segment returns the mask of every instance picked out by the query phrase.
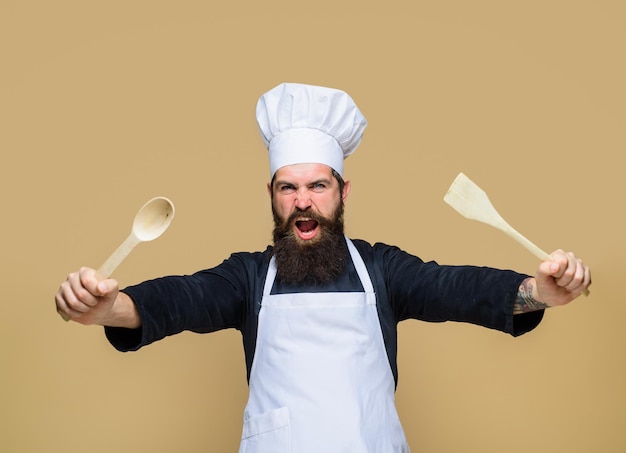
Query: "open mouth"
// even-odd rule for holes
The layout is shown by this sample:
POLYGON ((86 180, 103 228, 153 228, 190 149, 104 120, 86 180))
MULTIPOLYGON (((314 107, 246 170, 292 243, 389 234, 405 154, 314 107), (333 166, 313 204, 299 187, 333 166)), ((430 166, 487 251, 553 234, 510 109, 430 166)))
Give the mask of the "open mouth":
POLYGON ((317 220, 307 218, 303 218, 295 221, 296 232, 300 238, 305 239, 310 239, 315 236, 318 230, 319 224, 317 220))

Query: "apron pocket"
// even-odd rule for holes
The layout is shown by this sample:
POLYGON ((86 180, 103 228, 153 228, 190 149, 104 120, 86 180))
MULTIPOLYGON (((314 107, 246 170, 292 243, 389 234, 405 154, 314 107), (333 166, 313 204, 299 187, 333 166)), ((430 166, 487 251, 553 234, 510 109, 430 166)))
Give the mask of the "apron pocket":
POLYGON ((283 407, 246 419, 244 423, 242 435, 242 439, 239 451, 241 453, 290 453, 289 411, 287 407, 283 407))

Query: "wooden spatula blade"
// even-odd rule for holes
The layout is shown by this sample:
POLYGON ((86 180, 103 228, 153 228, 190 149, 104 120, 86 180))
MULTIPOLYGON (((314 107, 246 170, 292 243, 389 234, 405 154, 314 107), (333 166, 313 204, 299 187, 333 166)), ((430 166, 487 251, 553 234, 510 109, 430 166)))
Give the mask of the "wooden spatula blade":
POLYGON ((493 206, 486 193, 463 173, 459 173, 451 185, 444 197, 444 201, 465 217, 469 219, 475 220, 497 227, 505 222, 493 206))

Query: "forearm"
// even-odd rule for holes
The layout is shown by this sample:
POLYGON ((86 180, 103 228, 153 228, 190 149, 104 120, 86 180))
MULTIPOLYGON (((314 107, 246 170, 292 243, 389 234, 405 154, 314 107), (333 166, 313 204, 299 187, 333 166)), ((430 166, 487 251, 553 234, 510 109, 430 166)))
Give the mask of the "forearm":
POLYGON ((119 327, 133 329, 139 328, 141 325, 141 319, 137 308, 131 297, 122 292, 119 292, 114 304, 106 319, 101 324, 107 327, 119 327))
POLYGON ((537 300, 537 294, 535 282, 535 279, 529 277, 520 284, 516 297, 513 310, 513 314, 518 314, 541 310, 548 308, 547 304, 537 300))

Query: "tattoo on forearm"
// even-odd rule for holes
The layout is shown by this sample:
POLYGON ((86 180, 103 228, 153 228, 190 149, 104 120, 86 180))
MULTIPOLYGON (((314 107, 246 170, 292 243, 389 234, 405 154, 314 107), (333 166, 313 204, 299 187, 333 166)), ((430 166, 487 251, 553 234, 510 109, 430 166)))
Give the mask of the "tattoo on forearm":
POLYGON ((520 284, 514 305, 513 312, 515 314, 525 313, 544 309, 548 307, 548 305, 542 302, 536 300, 532 297, 533 289, 532 279, 527 278, 520 284))

